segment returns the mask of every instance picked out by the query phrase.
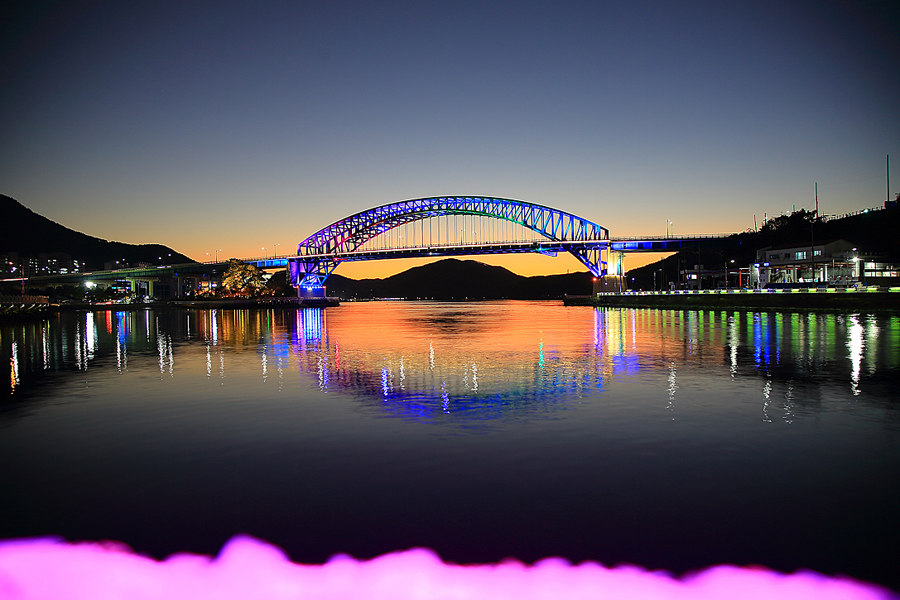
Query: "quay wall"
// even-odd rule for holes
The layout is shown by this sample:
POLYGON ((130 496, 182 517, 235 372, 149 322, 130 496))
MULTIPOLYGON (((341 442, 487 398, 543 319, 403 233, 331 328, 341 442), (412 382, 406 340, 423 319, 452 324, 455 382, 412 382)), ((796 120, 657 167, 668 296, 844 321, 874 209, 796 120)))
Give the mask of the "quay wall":
POLYGON ((600 307, 649 308, 678 309, 685 308, 724 308, 754 310, 836 310, 845 311, 900 310, 900 288, 864 288, 849 290, 830 288, 814 289, 752 290, 724 290, 600 293, 592 296, 568 297, 563 300, 566 305, 587 305, 600 307))

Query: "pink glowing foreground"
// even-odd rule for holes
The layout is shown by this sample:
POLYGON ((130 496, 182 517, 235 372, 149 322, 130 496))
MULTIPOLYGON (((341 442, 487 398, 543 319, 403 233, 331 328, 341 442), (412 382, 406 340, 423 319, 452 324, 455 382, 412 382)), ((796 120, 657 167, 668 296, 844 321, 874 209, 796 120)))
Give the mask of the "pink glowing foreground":
POLYGON ((346 556, 336 556, 323 565, 300 565, 290 562, 279 548, 242 535, 226 544, 217 558, 178 553, 161 562, 137 555, 114 544, 81 543, 71 544, 45 539, 0 542, 0 598, 37 600, 104 599, 283 599, 480 599, 500 600, 609 598, 648 599, 690 599, 707 598, 789 600, 885 599, 893 596, 887 591, 851 580, 831 578, 812 573, 782 575, 767 570, 719 566, 679 580, 660 572, 648 572, 636 567, 606 568, 593 562, 574 566, 562 559, 547 559, 530 566, 515 562, 477 566, 447 565, 431 550, 417 549, 390 554, 362 562, 346 556))

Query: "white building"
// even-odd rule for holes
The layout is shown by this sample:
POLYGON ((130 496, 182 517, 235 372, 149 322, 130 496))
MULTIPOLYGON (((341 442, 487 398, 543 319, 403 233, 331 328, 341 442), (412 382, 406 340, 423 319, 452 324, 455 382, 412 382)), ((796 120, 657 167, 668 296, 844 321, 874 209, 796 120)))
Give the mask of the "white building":
POLYGON ((800 284, 810 285, 816 283, 835 285, 853 285, 857 283, 865 283, 869 285, 896 285, 900 272, 900 266, 886 261, 885 257, 861 252, 850 242, 840 239, 801 245, 787 245, 768 247, 757 251, 757 260, 751 271, 751 279, 754 287, 767 287, 800 284))

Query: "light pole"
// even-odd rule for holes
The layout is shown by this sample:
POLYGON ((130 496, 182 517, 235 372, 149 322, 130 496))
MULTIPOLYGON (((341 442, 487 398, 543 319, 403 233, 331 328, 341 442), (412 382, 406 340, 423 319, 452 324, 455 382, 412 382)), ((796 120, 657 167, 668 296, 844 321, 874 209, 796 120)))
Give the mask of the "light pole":
POLYGON ((263 249, 264 253, 264 259, 267 259, 266 250, 265 246, 260 248, 263 249))
POLYGON ((215 259, 217 264, 218 262, 218 252, 222 250, 221 249, 217 249, 215 255, 215 259))
POLYGON ((277 258, 277 246, 281 245, 279 244, 281 243, 276 243, 273 247, 273 259, 277 258))
POLYGON ((666 238, 670 237, 669 236, 670 226, 672 225, 672 221, 668 219, 666 221, 666 238))

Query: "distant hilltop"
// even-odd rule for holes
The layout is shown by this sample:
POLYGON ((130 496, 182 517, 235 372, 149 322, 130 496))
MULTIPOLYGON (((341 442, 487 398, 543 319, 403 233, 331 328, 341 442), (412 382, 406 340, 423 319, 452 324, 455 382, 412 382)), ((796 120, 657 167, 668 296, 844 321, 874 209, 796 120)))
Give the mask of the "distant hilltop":
MULTIPOLYGON (((79 271, 104 269, 108 265, 121 266, 128 265, 135 266, 141 263, 159 264, 161 255, 167 264, 195 262, 188 257, 166 246, 157 244, 133 244, 113 242, 81 233, 68 228, 34 212, 9 196, 0 194, 0 255, 5 255, 4 276, 9 277, 9 263, 22 264, 28 270, 28 264, 37 265, 39 260, 76 263, 79 271)), ((21 273, 23 268, 16 269, 21 273)))

